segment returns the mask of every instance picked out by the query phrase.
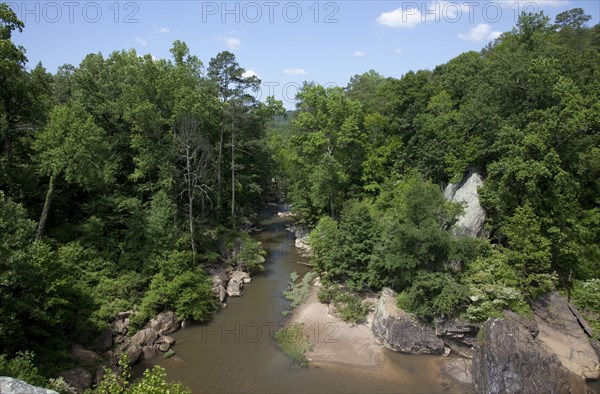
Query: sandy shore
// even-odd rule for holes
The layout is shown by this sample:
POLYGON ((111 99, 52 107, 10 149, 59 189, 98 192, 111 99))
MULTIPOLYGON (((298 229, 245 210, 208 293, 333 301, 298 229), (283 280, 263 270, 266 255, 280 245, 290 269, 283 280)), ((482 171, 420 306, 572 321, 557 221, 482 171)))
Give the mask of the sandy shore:
MULTIPOLYGON (((367 318, 367 322, 357 325, 348 324, 332 312, 333 307, 319 302, 317 295, 320 285, 317 281, 306 301, 296 308, 287 324, 302 324, 304 333, 308 336, 313 343, 313 350, 305 354, 312 367, 334 367, 351 368, 357 370, 376 370, 384 376, 401 379, 403 372, 398 370, 396 364, 391 361, 393 352, 378 344, 371 330, 371 324, 374 312, 370 312, 367 318)), ((406 356, 410 357, 420 357, 420 365, 426 365, 429 372, 424 374, 424 378, 442 385, 447 388, 449 392, 456 391, 461 392, 471 386, 466 382, 470 380, 470 360, 465 360, 459 357, 425 356, 406 356)), ((373 299, 374 306, 377 299, 373 299)))
POLYGON ((352 325, 345 322, 330 312, 330 306, 319 302, 317 296, 319 285, 317 284, 313 287, 310 295, 305 302, 295 309, 288 323, 301 323, 305 334, 309 336, 314 345, 313 350, 307 353, 306 356, 312 365, 326 364, 342 364, 360 367, 378 367, 384 360, 383 353, 385 349, 376 342, 370 328, 373 312, 369 314, 367 322, 359 325, 352 325))

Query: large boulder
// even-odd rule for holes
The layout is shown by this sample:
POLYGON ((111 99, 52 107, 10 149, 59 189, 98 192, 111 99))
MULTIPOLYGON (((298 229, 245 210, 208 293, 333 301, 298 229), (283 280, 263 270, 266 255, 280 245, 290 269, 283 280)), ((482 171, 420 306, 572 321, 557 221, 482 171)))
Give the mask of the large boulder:
POLYGON ((387 348, 399 352, 413 354, 442 354, 444 351, 444 342, 438 337, 433 329, 423 324, 396 306, 396 293, 392 290, 388 288, 383 288, 373 319, 371 327, 373 333, 377 341, 387 348))
POLYGON ((454 235, 466 235, 474 237, 483 235, 486 214, 479 201, 479 195, 478 190, 483 184, 483 176, 474 170, 470 170, 469 172, 461 182, 456 184, 449 184, 444 191, 444 196, 450 201, 462 204, 464 208, 463 214, 459 217, 457 222, 453 228, 454 235))
POLYGON ((160 313, 154 318, 147 323, 146 328, 150 328, 156 331, 159 335, 164 335, 172 333, 179 329, 180 323, 173 312, 168 310, 160 313))
POLYGON ((81 367, 77 367, 72 369, 58 373, 58 377, 62 377, 68 385, 74 389, 76 393, 83 393, 87 389, 92 388, 93 378, 91 373, 85 369, 81 367))
POLYGON ((223 303, 227 295, 227 289, 226 287, 228 279, 227 273, 222 269, 215 269, 209 271, 212 279, 212 290, 219 302, 223 303))
POLYGON ((470 359, 473 357, 477 343, 477 335, 480 328, 480 323, 473 323, 459 318, 453 319, 446 319, 438 318, 435 322, 435 332, 437 336, 441 338, 444 342, 451 350, 459 355, 470 359))
POLYGON ((152 328, 145 328, 135 333, 131 338, 131 344, 136 345, 144 346, 145 345, 152 345, 155 343, 159 336, 156 330, 152 328))
POLYGON ((51 390, 34 386, 31 385, 23 381, 10 377, 0 377, 0 393, 5 394, 59 394, 55 391, 51 390))
POLYGON ((557 357, 549 352, 532 337, 528 329, 511 320, 499 319, 490 319, 483 324, 479 337, 479 346, 473 360, 472 375, 476 393, 557 393, 586 393, 585 381, 580 377, 561 365, 557 357))
POLYGON ((85 349, 82 345, 75 343, 71 346, 70 353, 71 358, 83 366, 87 368, 92 369, 96 368, 100 361, 100 356, 94 352, 90 350, 85 349))
POLYGON ((295 224, 291 226, 290 225, 289 230, 294 233, 295 237, 295 246, 301 253, 306 254, 311 254, 311 248, 309 244, 309 236, 310 232, 309 228, 304 225, 295 224))
POLYGON ((591 345, 587 336, 577 318, 573 313, 565 297, 556 292, 552 292, 544 295, 534 302, 532 307, 539 332, 537 339, 559 358, 562 365, 574 373, 586 379, 600 379, 600 365, 598 356, 591 345))
POLYGON ((231 297, 237 296, 241 296, 244 283, 249 283, 251 279, 249 274, 245 272, 241 271, 234 271, 232 274, 228 284, 227 291, 228 295, 231 297))

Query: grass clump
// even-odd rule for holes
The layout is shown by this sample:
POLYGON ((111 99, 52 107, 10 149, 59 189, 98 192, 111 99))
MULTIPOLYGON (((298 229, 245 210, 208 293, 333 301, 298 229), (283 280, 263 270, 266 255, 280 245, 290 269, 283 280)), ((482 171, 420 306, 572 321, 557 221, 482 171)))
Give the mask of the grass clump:
POLYGON ((302 366, 307 366, 308 362, 305 353, 313 349, 313 345, 308 336, 303 332, 301 324, 292 324, 282 328, 274 334, 274 339, 280 349, 296 363, 302 366))

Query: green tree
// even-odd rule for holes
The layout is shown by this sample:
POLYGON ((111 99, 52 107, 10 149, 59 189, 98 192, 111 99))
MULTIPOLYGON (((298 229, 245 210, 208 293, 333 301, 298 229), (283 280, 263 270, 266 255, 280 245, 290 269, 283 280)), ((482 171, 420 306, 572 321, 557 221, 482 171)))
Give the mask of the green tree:
POLYGON ((40 169, 43 174, 50 176, 46 197, 35 238, 40 239, 44 232, 48 218, 56 181, 61 175, 68 183, 76 183, 85 188, 91 189, 103 183, 108 177, 108 168, 105 159, 109 154, 108 146, 103 130, 94 124, 93 120, 78 102, 57 106, 52 112, 48 126, 39 134, 34 146, 39 153, 40 169))

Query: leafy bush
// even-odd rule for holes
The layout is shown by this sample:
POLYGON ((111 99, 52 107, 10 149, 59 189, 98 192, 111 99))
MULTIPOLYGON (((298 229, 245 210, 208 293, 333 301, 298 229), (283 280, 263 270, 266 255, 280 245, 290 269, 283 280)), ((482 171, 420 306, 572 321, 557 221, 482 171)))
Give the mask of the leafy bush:
POLYGON ((237 269, 244 269, 248 271, 264 271, 264 265, 266 252, 262 247, 260 242, 255 240, 247 233, 239 231, 223 230, 224 234, 222 234, 224 242, 224 253, 227 257, 227 261, 237 269))
POLYGON ((470 304, 466 311, 466 317, 473 321, 483 321, 490 317, 500 317, 504 309, 509 309, 521 314, 531 313, 522 290, 523 278, 514 267, 509 264, 506 256, 501 249, 496 249, 489 256, 477 258, 468 268, 465 281, 469 289, 470 304))
POLYGON ((322 275, 324 279, 331 279, 345 282, 351 288, 359 290, 366 285, 368 277, 368 267, 379 230, 377 225, 371 213, 371 205, 365 201, 350 200, 345 205, 339 224, 329 217, 322 218, 315 229, 311 232, 310 239, 316 268, 322 275))
POLYGON ((105 374, 103 379, 93 391, 97 394, 162 394, 166 393, 173 394, 186 394, 191 393, 191 390, 178 382, 168 382, 166 372, 161 366, 155 366, 145 370, 142 378, 131 382, 130 368, 124 357, 118 362, 121 372, 117 377, 108 367, 105 371, 105 374))
POLYGON ((411 286, 399 294, 397 299, 399 307, 414 314, 418 317, 427 322, 432 322, 436 316, 451 316, 455 314, 466 304, 468 293, 466 286, 459 284, 453 277, 446 273, 419 271, 411 286))
POLYGON ((313 345, 308 336, 302 332, 302 325, 298 324, 292 324, 282 328, 275 333, 274 338, 281 350, 287 355, 292 358, 293 361, 303 366, 307 366, 308 362, 305 356, 305 353, 313 349, 313 345))
POLYGON ((317 294, 319 302, 326 304, 330 304, 335 298, 339 293, 339 288, 335 285, 330 283, 322 282, 322 285, 317 294))
POLYGON ((595 338, 600 338, 600 279, 593 279, 585 281, 574 281, 572 295, 572 301, 581 311, 584 316, 593 329, 595 338))
POLYGON ((283 293, 285 298, 292 302, 291 307, 294 308, 301 304, 301 303, 307 299, 310 294, 312 283, 316 276, 316 272, 311 271, 311 272, 306 273, 301 282, 297 283, 293 283, 297 280, 298 276, 296 272, 292 272, 290 275, 290 288, 283 293))
POLYGON ((363 303, 361 298, 354 294, 346 292, 341 292, 334 296, 333 302, 337 312, 344 321, 349 323, 358 324, 366 321, 367 314, 370 306, 363 303))
POLYGON ((38 368, 34 365, 33 360, 34 355, 30 352, 18 352, 15 358, 9 359, 4 354, 0 355, 0 376, 9 376, 26 382, 32 385, 43 387, 46 383, 46 378, 39 373, 38 368))
POLYGON ((191 267, 191 254, 187 252, 179 252, 175 251, 166 255, 159 263, 160 272, 153 277, 149 287, 143 298, 138 311, 132 319, 132 324, 138 327, 157 313, 165 309, 172 309, 179 318, 184 319, 188 318, 199 321, 204 321, 210 318, 218 308, 218 303, 212 292, 212 280, 201 267, 191 267))

